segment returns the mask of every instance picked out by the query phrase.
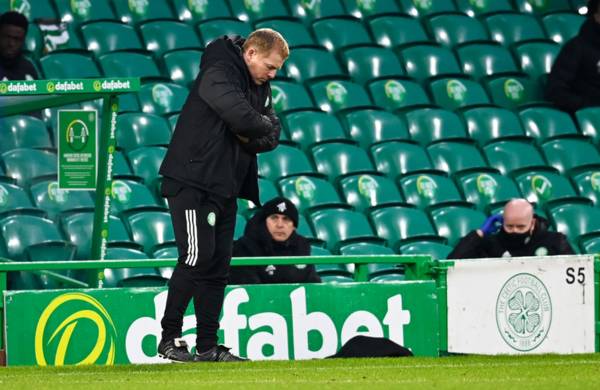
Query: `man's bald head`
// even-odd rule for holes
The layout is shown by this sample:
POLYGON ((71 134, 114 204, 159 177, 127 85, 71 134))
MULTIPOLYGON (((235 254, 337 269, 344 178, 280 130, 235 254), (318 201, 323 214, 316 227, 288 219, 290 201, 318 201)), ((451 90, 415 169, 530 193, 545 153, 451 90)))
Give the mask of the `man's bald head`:
POLYGON ((533 228, 535 222, 534 219, 534 211, 532 206, 526 199, 514 199, 505 204, 503 216, 504 220, 503 224, 504 230, 508 233, 521 233, 530 232, 533 228))

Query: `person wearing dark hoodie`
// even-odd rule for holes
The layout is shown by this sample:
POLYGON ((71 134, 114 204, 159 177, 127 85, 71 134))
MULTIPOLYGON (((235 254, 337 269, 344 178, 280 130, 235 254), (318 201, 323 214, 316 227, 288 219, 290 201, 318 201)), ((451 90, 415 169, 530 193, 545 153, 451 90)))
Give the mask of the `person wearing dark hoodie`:
POLYGON ((230 353, 228 348, 218 344, 217 331, 229 272, 237 207, 237 198, 248 199, 259 205, 257 160, 256 154, 274 149, 278 144, 281 126, 273 110, 270 83, 289 55, 288 45, 279 33, 270 29, 257 29, 246 38, 225 36, 217 38, 207 46, 201 60, 200 70, 184 105, 159 172, 163 177, 161 188, 162 196, 167 198, 178 250, 178 261, 168 285, 168 293, 164 315, 161 321, 162 337, 158 347, 158 355, 170 361, 234 361, 245 360, 230 353), (196 318, 196 351, 192 356, 185 341, 181 338, 184 313, 192 299, 196 318))
POLYGON ((460 240, 452 252, 448 255, 448 259, 460 259, 535 256, 575 254, 564 234, 548 231, 548 222, 543 218, 535 215, 531 204, 526 199, 513 199, 506 204, 502 215, 497 214, 489 217, 481 228, 471 232, 460 240))
POLYGON ((582 108, 594 106, 600 106, 600 0, 589 0, 587 8, 587 17, 577 36, 565 43, 558 55, 553 65, 547 81, 546 92, 546 98, 563 111, 573 113, 582 108))
MULTIPOLYGON (((296 232, 298 224, 298 210, 290 200, 282 197, 277 197, 267 202, 248 222, 245 228, 244 235, 234 242, 233 251, 233 257, 265 257, 276 256, 280 257, 297 256, 310 256, 311 250, 309 240, 296 232)), ((314 265, 268 265, 266 266, 239 266, 231 268, 229 284, 296 283, 317 283, 321 282, 314 265)))
POLYGON ((32 63, 23 55, 23 48, 28 29, 29 23, 25 16, 15 11, 9 11, 0 15, 0 81, 15 80, 31 80, 38 79, 38 75, 36 70, 32 63))

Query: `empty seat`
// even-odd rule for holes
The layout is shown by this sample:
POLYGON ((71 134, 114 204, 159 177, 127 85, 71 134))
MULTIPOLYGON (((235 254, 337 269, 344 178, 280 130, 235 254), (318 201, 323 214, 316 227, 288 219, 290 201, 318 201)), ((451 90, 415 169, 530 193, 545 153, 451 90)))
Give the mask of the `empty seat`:
POLYGON ((433 174, 422 173, 407 175, 399 179, 398 183, 405 197, 407 203, 423 209, 432 206, 449 203, 464 202, 456 186, 452 180, 446 176, 433 174))
POLYGON ((427 255, 431 256, 433 260, 440 259, 446 259, 448 255, 453 249, 453 247, 437 242, 432 242, 423 240, 425 241, 420 241, 412 242, 402 245, 398 249, 400 254, 409 255, 427 255))
POLYGON ((564 174, 573 170, 578 170, 590 167, 596 167, 600 165, 600 154, 592 143, 581 139, 576 138, 574 139, 559 139, 548 141, 541 146, 543 152, 549 164, 564 174))
POLYGON ((177 17, 182 21, 190 23, 194 23, 203 20, 218 18, 228 18, 232 16, 228 6, 227 2, 221 1, 200 1, 178 0, 172 0, 173 8, 177 17))
POLYGON ((408 141, 401 142, 399 141, 388 141, 372 146, 371 151, 378 172, 382 173, 394 180, 401 175, 416 172, 433 170, 433 165, 429 157, 424 148, 416 143, 408 141))
POLYGON ((529 0, 515 0, 515 5, 517 10, 524 13, 546 14, 551 12, 570 11, 571 7, 569 0, 551 0, 547 1, 529 0))
POLYGON ((518 67, 508 49, 498 44, 486 43, 473 43, 463 45, 456 49, 457 55, 464 73, 478 79, 488 76, 499 75, 505 73, 513 73, 518 71, 518 67))
POLYGON ((152 56, 136 52, 117 52, 113 53, 105 54, 99 57, 99 61, 103 72, 106 77, 138 77, 142 78, 149 77, 162 77, 161 73, 152 56))
POLYGON ((166 212, 154 211, 144 211, 128 215, 126 219, 134 241, 142 246, 145 253, 150 254, 160 247, 166 245, 173 245, 175 242, 175 238, 172 224, 170 214, 166 212))
POLYGON ((600 209, 585 204, 575 203, 566 203, 550 208, 550 218, 557 231, 566 235, 572 242, 576 242, 583 237, 587 238, 600 236, 600 209))
POLYGON ((170 126, 166 119, 157 115, 140 113, 126 113, 118 116, 116 125, 117 127, 116 137, 117 141, 117 147, 127 150, 132 150, 139 147, 146 146, 165 146, 169 143, 171 136, 170 126))
POLYGON ((578 110, 575 114, 575 117, 579 128, 582 134, 586 136, 591 138, 597 145, 600 140, 600 110, 596 107, 589 107, 578 110))
POLYGON ((158 56, 168 51, 178 49, 198 49, 203 46, 192 26, 181 22, 161 20, 162 21, 152 21, 141 24, 139 28, 143 41, 147 50, 153 52, 158 56))
POLYGON ((172 83, 166 83, 161 82, 157 83, 149 83, 142 85, 137 95, 143 111, 147 113, 161 115, 167 115, 181 111, 189 93, 188 88, 172 83))
POLYGON ((51 79, 76 78, 95 78, 101 76, 100 71, 90 55, 79 53, 57 52, 59 53, 48 53, 40 59, 40 64, 46 78, 51 79))
MULTIPOLYGON (((144 287, 163 286, 167 283, 167 279, 160 274, 159 270, 150 267, 148 268, 110 268, 104 269, 104 273, 103 287, 109 288, 120 287, 144 287)), ((137 260, 142 261, 147 260, 148 255, 138 250, 131 248, 107 248, 106 260, 137 260)))
POLYGON ((385 78, 402 77, 405 73, 400 62, 393 52, 387 49, 379 47, 362 46, 360 47, 355 47, 344 50, 341 54, 342 63, 344 64, 351 78, 356 82, 363 84, 375 79, 385 78))
POLYGON ((330 81, 321 81, 311 84, 309 88, 315 101, 317 106, 322 110, 328 112, 335 112, 346 109, 372 106, 372 103, 366 91, 358 84, 349 81, 341 80, 334 80, 330 81))
POLYGON ((340 0, 316 1, 294 0, 289 0, 287 1, 293 17, 297 18, 306 24, 308 24, 312 21, 327 17, 346 15, 347 14, 340 0))
POLYGON ((133 27, 125 24, 114 21, 98 21, 85 24, 81 28, 82 35, 88 50, 92 52, 97 56, 102 54, 109 53, 120 50, 135 49, 143 49, 142 43, 133 27))
POLYGON ((555 172, 547 170, 536 170, 534 171, 524 172, 516 176, 515 180, 519 187, 522 194, 530 203, 534 203, 538 205, 543 205, 549 201, 564 200, 570 200, 578 196, 575 190, 567 178, 555 172))
POLYGON ((152 1, 113 1, 116 16, 124 23, 129 23, 134 22, 136 23, 154 19, 172 19, 174 16, 171 10, 170 3, 166 0, 154 0, 152 1))
POLYGON ((344 77, 345 75, 333 54, 324 49, 314 48, 296 48, 290 52, 290 55, 286 61, 285 65, 286 75, 291 78, 299 82, 303 82, 311 79, 323 77, 344 77))
POLYGON ((460 206, 448 206, 437 209, 431 211, 431 217, 436 230, 439 235, 447 239, 448 245, 453 246, 463 237, 473 230, 478 229, 486 219, 486 215, 480 211, 460 206))
POLYGON ((244 22, 255 22, 263 19, 274 18, 288 17, 289 15, 283 0, 256 1, 236 0, 229 0, 233 16, 244 22))
POLYGON ((581 26, 585 20, 585 16, 576 14, 574 13, 567 12, 563 13, 555 13, 547 15, 542 18, 542 22, 548 37, 559 44, 563 44, 577 35, 581 26))
POLYGON ((431 82, 429 86, 435 103, 443 108, 450 110, 454 110, 471 106, 481 105, 485 105, 490 103, 489 97, 483 87, 478 83, 469 79, 453 78, 441 78, 431 82))
POLYGON ((458 115, 451 111, 434 108, 423 108, 410 111, 405 114, 409 129, 412 139, 425 146, 433 142, 444 140, 460 139, 465 140, 467 137, 466 127, 458 115))
POLYGON ((0 138, 0 154, 13 149, 26 147, 27 148, 52 148, 52 143, 45 124, 41 119, 26 115, 18 115, 14 116, 0 118, 0 127, 1 131, 0 138))
POLYGON ((485 154, 489 162, 491 167, 498 169, 501 173, 506 175, 515 171, 527 168, 527 169, 538 168, 547 166, 546 162, 541 154, 534 144, 527 142, 515 140, 501 140, 499 141, 490 143, 483 148, 485 154))
POLYGON ((421 210, 412 207, 393 206, 389 207, 379 208, 370 212, 370 218, 374 226, 378 236, 385 239, 390 247, 397 249, 399 245, 409 240, 434 239, 439 239, 427 215, 421 210))
POLYGON ((553 64, 560 50, 560 46, 558 44, 551 41, 545 42, 527 42, 515 46, 513 50, 522 71, 530 76, 534 80, 541 83, 541 78, 549 74, 553 64))
POLYGON ((410 139, 407 123, 398 116, 386 111, 370 109, 363 110, 355 110, 341 114, 341 119, 347 132, 353 140, 357 142, 362 147, 366 149, 375 144, 381 142, 396 140, 406 140, 410 139))
POLYGON ((496 207, 503 206, 508 201, 512 199, 521 197, 521 193, 513 180, 506 176, 497 173, 489 172, 474 172, 459 176, 457 180, 467 201, 475 205, 480 210, 488 212, 496 207))
POLYGON ((140 147, 127 153, 128 161, 129 159, 134 174, 144 179, 145 184, 150 186, 159 176, 158 171, 166 152, 166 148, 158 146, 154 146, 152 147, 140 147))
POLYGON ((501 76, 492 76, 483 82, 491 99, 493 104, 507 109, 516 110, 521 106, 533 103, 537 101, 541 101, 543 92, 540 87, 539 83, 535 82, 525 75, 512 74, 501 76))
POLYGON ((318 171, 322 174, 326 175, 332 181, 340 178, 345 175, 363 173, 374 173, 375 169, 368 155, 365 150, 355 145, 344 143, 325 143, 313 147, 312 152, 313 160, 318 171))
POLYGON ((365 19, 371 17, 382 14, 395 13, 400 13, 400 9, 395 0, 380 0, 373 2, 367 1, 345 0, 343 2, 346 9, 349 14, 357 18, 361 18, 365 19))
POLYGON ((283 19, 271 19, 255 24, 255 28, 270 28, 276 30, 284 37, 290 48, 293 48, 299 46, 308 46, 317 44, 306 26, 299 22, 283 19))
POLYGON ((150 189, 144 185, 138 182, 130 180, 113 180, 111 188, 111 196, 112 200, 111 205, 111 212, 115 214, 128 213, 141 210, 160 210, 164 209, 164 206, 159 205, 150 189))
POLYGON ((577 128, 570 115, 562 111, 548 107, 532 107, 521 110, 519 114, 526 132, 528 136, 535 138, 540 144, 547 140, 563 136, 575 136, 579 134, 577 128))
POLYGON ((401 204, 405 201, 400 192, 392 180, 382 176, 365 174, 347 176, 340 180, 339 187, 346 203, 351 206, 356 210, 362 212, 370 208, 401 204))
POLYGON ((311 223, 316 233, 317 237, 325 242, 327 249, 333 252, 338 252, 340 246, 354 241, 373 242, 381 242, 381 239, 375 235, 366 217, 361 213, 341 208, 330 208, 313 212, 310 216, 311 223))
POLYGON ((546 39, 543 28, 535 16, 521 13, 506 12, 489 16, 485 18, 485 22, 493 39, 506 46, 529 40, 533 40, 546 39))
POLYGON ((451 48, 459 44, 468 43, 468 42, 489 40, 489 34, 483 25, 478 19, 462 14, 442 14, 429 17, 428 24, 430 29, 436 41, 440 44, 451 48))
POLYGON ((181 85, 189 86, 193 83, 199 72, 200 62, 203 51, 194 49, 182 49, 166 53, 162 57, 167 73, 172 81, 181 85))
POLYGON ((420 17, 438 13, 442 13, 456 11, 456 8, 452 0, 419 1, 409 0, 399 0, 400 7, 404 10, 404 12, 414 17, 416 16, 420 17))
POLYGON ((213 19, 200 22, 198 26, 202 40, 207 45, 213 40, 224 35, 238 35, 246 37, 250 34, 252 30, 249 24, 240 20, 225 18, 213 19))
POLYGON ((258 155, 258 167, 259 175, 272 181, 289 176, 300 175, 314 175, 316 172, 307 157, 300 149, 285 145, 279 145, 276 149, 258 155))
POLYGON ((496 140, 510 138, 522 138, 526 136, 521 122, 518 115, 507 109, 495 107, 477 107, 463 111, 462 115, 467 125, 469 136, 477 142, 481 146, 496 140))
POLYGON ((487 164, 479 149, 473 144, 457 141, 445 141, 432 144, 427 147, 427 151, 435 168, 444 172, 451 174, 455 174, 459 172, 475 168, 486 168, 487 164))
POLYGON ((405 15, 384 15, 369 20, 368 24, 375 40, 377 44, 386 47, 395 47, 409 44, 429 42, 427 34, 418 19, 405 15))
POLYGON ((28 194, 22 187, 0 180, 0 219, 12 214, 29 214, 44 217, 47 213, 33 205, 28 194))
POLYGON ((337 118, 320 111, 296 111, 284 116, 283 123, 289 134, 291 140, 301 146, 303 150, 307 151, 314 145, 322 142, 337 141, 346 141, 346 136, 342 127, 337 118))
POLYGON ((40 0, 36 1, 23 1, 19 2, 15 1, 6 1, 2 3, 2 13, 9 10, 16 11, 24 15, 28 20, 32 21, 38 18, 56 19, 57 16, 52 3, 50 0, 40 0))
POLYGON ((94 209, 94 202, 90 191, 72 191, 60 189, 58 183, 55 179, 51 179, 37 182, 31 185, 30 190, 31 196, 34 202, 37 207, 46 211, 50 219, 54 219, 59 213, 70 213, 74 212, 94 209))
POLYGON ((590 200, 598 207, 600 207, 600 170, 596 168, 592 168, 571 174, 570 177, 575 187, 580 195, 590 200))
POLYGON ((279 184, 283 196, 293 202, 301 213, 309 212, 317 208, 328 207, 346 207, 346 205, 340 198, 333 185, 328 181, 320 178, 305 176, 299 176, 281 180, 279 184))
POLYGON ((57 157, 54 152, 23 148, 9 150, 0 155, 4 165, 6 175, 14 179, 21 186, 26 186, 30 184, 32 180, 44 177, 56 177, 57 171, 57 157))
POLYGON ((408 76, 418 80, 423 81, 428 78, 436 76, 442 76, 446 75, 451 76, 461 74, 461 68, 453 52, 447 48, 433 44, 418 44, 402 48, 399 52, 408 76))
POLYGON ((305 109, 311 109, 315 107, 311 97, 306 90, 303 85, 298 83, 285 81, 271 81, 272 101, 272 105, 274 110, 278 113, 282 113, 287 111, 305 109))
POLYGON ((409 79, 385 79, 370 82, 367 87, 374 103, 378 106, 389 111, 393 111, 416 106, 420 106, 431 105, 430 99, 422 86, 418 83, 409 79))
POLYGON ((497 12, 506 11, 513 11, 512 5, 510 0, 479 1, 467 0, 455 0, 458 10, 472 17, 477 16, 477 17, 497 12))
POLYGON ((312 28, 318 42, 331 51, 336 51, 352 45, 363 45, 373 43, 367 30, 361 22, 353 18, 327 18, 313 22, 312 28))

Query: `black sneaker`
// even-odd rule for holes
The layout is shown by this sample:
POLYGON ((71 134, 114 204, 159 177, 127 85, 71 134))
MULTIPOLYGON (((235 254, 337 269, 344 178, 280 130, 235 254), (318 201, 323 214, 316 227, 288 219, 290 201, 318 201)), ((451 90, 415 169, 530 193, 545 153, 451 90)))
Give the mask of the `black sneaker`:
POLYGON ((218 345, 205 352, 200 353, 196 352, 193 358, 194 362, 229 362, 248 361, 249 359, 239 357, 229 352, 230 348, 225 347, 221 345, 218 345))
POLYGON ((169 360, 173 362, 189 362, 194 361, 194 357, 189 353, 187 344, 184 339, 180 338, 169 340, 161 340, 158 346, 158 352, 159 356, 165 359, 169 360))

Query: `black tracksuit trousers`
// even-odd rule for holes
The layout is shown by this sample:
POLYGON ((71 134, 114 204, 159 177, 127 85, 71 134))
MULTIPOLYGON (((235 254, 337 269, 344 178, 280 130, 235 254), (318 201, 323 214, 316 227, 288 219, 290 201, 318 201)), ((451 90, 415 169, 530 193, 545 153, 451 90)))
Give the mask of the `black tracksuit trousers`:
POLYGON ((196 349, 201 352, 209 349, 217 344, 217 331, 219 327, 219 317, 222 307, 229 272, 237 208, 236 198, 225 199, 216 197, 196 189, 182 186, 165 178, 162 189, 163 196, 167 197, 179 254, 178 261, 170 280, 168 294, 164 316, 161 322, 163 340, 181 337, 184 313, 193 298, 197 327, 196 349))

